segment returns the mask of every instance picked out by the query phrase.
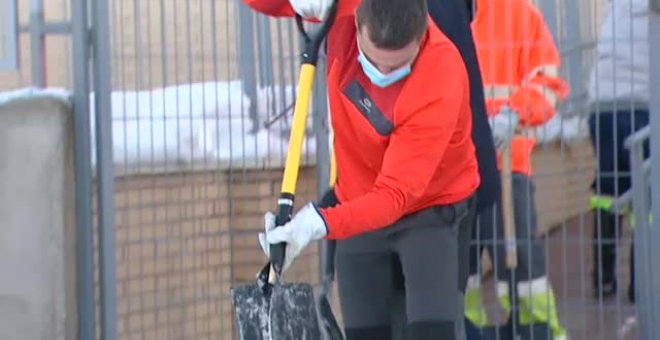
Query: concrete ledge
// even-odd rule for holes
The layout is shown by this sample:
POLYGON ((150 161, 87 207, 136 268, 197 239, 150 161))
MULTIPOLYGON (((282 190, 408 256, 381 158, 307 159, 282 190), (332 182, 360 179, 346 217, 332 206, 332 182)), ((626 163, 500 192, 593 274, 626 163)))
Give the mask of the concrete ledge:
POLYGON ((35 93, 10 97, 0 102, 0 273, 0 333, 3 339, 35 340, 40 339, 76 339, 75 240, 75 211, 73 178, 73 130, 71 107, 66 98, 35 93))

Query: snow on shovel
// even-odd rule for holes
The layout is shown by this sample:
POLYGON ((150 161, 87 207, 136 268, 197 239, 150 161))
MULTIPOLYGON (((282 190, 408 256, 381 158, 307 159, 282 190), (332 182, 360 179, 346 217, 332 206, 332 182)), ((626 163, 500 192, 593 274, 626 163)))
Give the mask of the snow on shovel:
POLYGON ((321 338, 316 312, 312 286, 305 283, 278 283, 272 284, 267 281, 271 267, 270 262, 261 270, 257 284, 237 287, 232 290, 232 296, 234 304, 240 340, 286 340, 290 339, 311 340, 316 340, 321 338))
MULTIPOLYGON (((232 288, 232 297, 240 340, 320 340, 321 336, 313 292, 313 287, 307 283, 281 283, 281 276, 287 244, 277 244, 270 247, 270 260, 259 273, 256 284, 232 288)), ((306 34, 301 16, 296 15, 296 23, 305 40, 298 86, 298 95, 295 105, 289 144, 275 226, 282 226, 290 220, 292 213, 307 116, 320 45, 332 25, 336 12, 337 2, 335 1, 328 17, 316 35, 311 37, 306 34)))

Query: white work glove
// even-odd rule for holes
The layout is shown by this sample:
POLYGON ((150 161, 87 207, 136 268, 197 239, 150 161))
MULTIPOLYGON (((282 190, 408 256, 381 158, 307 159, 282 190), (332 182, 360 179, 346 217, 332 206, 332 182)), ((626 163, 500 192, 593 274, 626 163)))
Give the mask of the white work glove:
POLYGON ((276 217, 272 212, 267 212, 264 217, 265 227, 265 233, 260 233, 258 236, 260 244, 265 254, 270 258, 270 245, 284 242, 286 243, 285 258, 282 271, 287 270, 293 261, 310 242, 323 238, 327 234, 327 230, 325 222, 313 203, 309 203, 304 207, 287 223, 283 226, 279 227, 275 227, 276 223, 276 217))
POLYGON ((493 117, 489 119, 489 121, 493 136, 496 148, 500 149, 506 145, 509 145, 516 132, 519 125, 519 115, 508 106, 503 106, 501 110, 493 117))
POLYGON ((322 21, 326 19, 330 9, 333 3, 333 0, 289 0, 289 1, 295 12, 304 18, 308 19, 311 18, 316 18, 322 21))

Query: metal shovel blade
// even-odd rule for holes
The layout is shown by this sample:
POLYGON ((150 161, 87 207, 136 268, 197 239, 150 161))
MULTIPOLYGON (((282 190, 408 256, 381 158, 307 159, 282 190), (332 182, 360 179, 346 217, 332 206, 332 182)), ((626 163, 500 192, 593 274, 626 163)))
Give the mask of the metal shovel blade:
POLYGON ((321 334, 318 321, 314 297, 313 288, 310 284, 302 283, 293 283, 289 284, 276 284, 272 289, 269 318, 271 335, 273 340, 316 340, 321 339, 321 334))
POLYGON ((270 300, 264 294, 260 286, 256 284, 251 285, 239 286, 231 290, 232 299, 234 306, 235 316, 240 340, 270 340, 270 329, 268 325, 269 321, 270 300))
POLYGON ((232 290, 232 298, 234 305, 237 326, 239 331, 239 340, 317 340, 321 338, 312 286, 304 283, 293 283, 291 284, 277 284, 269 288, 269 294, 265 294, 261 286, 257 284, 237 287, 232 290))
POLYGON ((321 325, 324 331, 326 336, 326 340, 345 340, 344 336, 334 314, 330 303, 328 297, 326 293, 322 292, 320 295, 318 306, 321 325))

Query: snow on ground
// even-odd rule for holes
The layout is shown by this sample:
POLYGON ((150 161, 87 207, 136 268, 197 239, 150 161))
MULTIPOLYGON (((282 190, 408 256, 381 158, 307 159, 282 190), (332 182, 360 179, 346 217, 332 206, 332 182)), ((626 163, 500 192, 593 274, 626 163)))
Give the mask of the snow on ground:
MULTIPOLYGON (((283 159, 288 146, 287 139, 281 137, 286 128, 283 124, 285 120, 281 120, 268 129, 260 125, 258 130, 254 131, 254 125, 249 115, 251 100, 243 93, 241 81, 200 83, 136 92, 114 92, 112 96, 113 116, 114 160, 120 166, 130 166, 138 164, 179 164, 229 162, 240 164, 245 160, 254 164, 261 164, 266 159, 283 159)), ((260 122, 273 115, 272 103, 279 110, 291 102, 292 93, 289 89, 282 94, 279 89, 261 89, 258 94, 258 103, 257 112, 260 122), (285 105, 281 96, 284 95, 285 105)), ((307 152, 313 151, 313 144, 305 146, 307 152)), ((94 105, 92 95, 91 106, 94 105)))
MULTIPOLYGON (((287 111, 288 119, 281 119, 267 129, 261 124, 255 133, 249 114, 251 101, 243 91, 241 80, 226 82, 211 82, 190 84, 140 91, 112 92, 113 147, 115 164, 120 167, 131 168, 158 165, 188 165, 196 163, 219 164, 265 164, 273 160, 284 160, 288 146, 288 131, 292 110, 287 111)), ((569 141, 586 137, 588 132, 584 119, 577 116, 567 118, 557 115, 547 123, 534 130, 540 144, 559 140, 569 141)), ((293 102, 293 89, 290 85, 284 88, 277 87, 263 88, 258 90, 256 113, 261 123, 270 119, 281 112, 293 102)), ((69 101, 70 93, 60 89, 43 89, 27 88, 0 94, 0 105, 13 99, 34 96, 50 96, 69 101)), ((314 139, 310 138, 302 151, 312 159, 315 148, 314 139)), ((92 139, 95 134, 93 113, 91 119, 92 139)), ((91 113, 94 107, 94 93, 90 97, 91 113)), ((308 121, 308 131, 311 131, 311 117, 308 121)))

